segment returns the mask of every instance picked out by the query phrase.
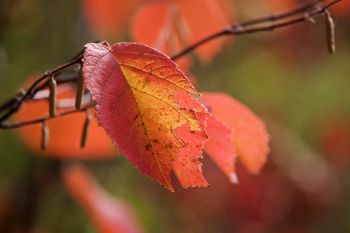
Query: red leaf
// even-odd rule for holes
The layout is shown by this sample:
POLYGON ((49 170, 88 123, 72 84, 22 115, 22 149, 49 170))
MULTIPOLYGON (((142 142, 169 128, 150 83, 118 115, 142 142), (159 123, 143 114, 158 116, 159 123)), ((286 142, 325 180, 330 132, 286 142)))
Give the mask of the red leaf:
POLYGON ((173 192, 173 188, 170 179, 170 173, 174 171, 183 187, 194 186, 206 186, 207 184, 201 172, 201 164, 197 159, 202 157, 202 147, 207 138, 204 128, 207 114, 204 108, 192 96, 199 95, 189 81, 173 62, 165 55, 143 45, 132 43, 119 43, 110 47, 104 44, 91 43, 86 45, 83 69, 87 89, 91 92, 93 100, 97 103, 96 112, 97 120, 106 131, 123 154, 127 157, 130 162, 144 174, 154 179, 173 192))
POLYGON ((291 9, 297 5, 296 1, 294 0, 286 0, 282 1, 278 0, 267 0, 267 2, 272 12, 276 12, 287 11, 291 9))
POLYGON ((129 18, 132 13, 136 8, 140 1, 141 0, 124 0, 120 1, 114 0, 82 0, 82 5, 84 14, 89 25, 93 29, 94 33, 103 38, 110 37, 115 38, 126 26, 129 18))
POLYGON ((333 162, 338 165, 345 166, 349 165, 350 146, 349 141, 350 143, 350 124, 348 116, 344 116, 338 115, 340 116, 336 116, 328 117, 324 123, 323 121, 321 127, 317 127, 321 129, 320 135, 321 143, 326 155, 329 156, 332 161, 333 162))
POLYGON ((220 122, 215 116, 211 115, 207 121, 207 126, 206 130, 209 137, 210 138, 205 144, 204 150, 210 157, 218 166, 222 170, 232 183, 238 183, 237 177, 235 171, 234 163, 237 156, 237 151, 234 145, 231 130, 220 122))
POLYGON ((343 1, 339 2, 332 7, 331 10, 336 15, 340 17, 345 17, 349 18, 350 14, 350 0, 341 0, 343 1))
MULTIPOLYGON (((149 1, 143 5, 133 19, 132 29, 131 33, 135 41, 149 45, 169 54, 174 54, 183 48, 187 45, 194 43, 207 36, 218 31, 232 22, 231 2, 226 0, 174 0, 176 1, 167 0, 165 1, 149 1), (210 26, 206 25, 206 22, 210 22, 210 26)), ((221 50, 223 44, 226 39, 218 39, 203 46, 196 50, 197 55, 204 61, 208 61, 221 50)))
POLYGON ((228 95, 223 93, 206 93, 202 95, 203 101, 208 105, 212 114, 232 131, 232 135, 233 141, 240 159, 247 169, 252 173, 257 174, 265 163, 269 152, 269 147, 268 145, 269 137, 264 124, 252 111, 228 95))
POLYGON ((86 169, 78 165, 69 165, 63 171, 63 178, 65 186, 74 199, 79 203, 91 220, 97 232, 102 233, 138 233, 142 232, 136 219, 130 207, 123 201, 111 196, 99 187, 93 178, 86 169))

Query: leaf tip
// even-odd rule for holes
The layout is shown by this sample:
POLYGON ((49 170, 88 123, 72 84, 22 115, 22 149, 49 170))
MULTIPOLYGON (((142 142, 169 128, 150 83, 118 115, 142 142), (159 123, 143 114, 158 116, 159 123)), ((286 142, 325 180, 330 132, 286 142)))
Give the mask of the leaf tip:
POLYGON ((229 179, 231 183, 235 185, 238 184, 239 184, 239 180, 237 174, 235 172, 231 172, 229 175, 229 179))

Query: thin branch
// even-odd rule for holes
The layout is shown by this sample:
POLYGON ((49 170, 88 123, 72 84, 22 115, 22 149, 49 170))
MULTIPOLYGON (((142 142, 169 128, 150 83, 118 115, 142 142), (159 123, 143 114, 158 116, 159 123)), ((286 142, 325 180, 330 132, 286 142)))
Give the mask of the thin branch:
MULTIPOLYGON (((297 14, 301 14, 310 9, 311 8, 313 8, 318 4, 325 1, 326 0, 310 0, 305 3, 301 4, 297 7, 295 8, 281 13, 270 15, 263 17, 255 19, 249 20, 239 23, 240 27, 245 27, 258 24, 269 22, 271 22, 287 18, 293 16, 297 14)), ((230 26, 233 27, 235 26, 230 26)))
POLYGON ((81 62, 82 56, 83 53, 80 52, 75 58, 70 61, 51 70, 47 71, 32 84, 27 91, 18 94, 13 98, 7 101, 6 103, 1 105, 1 112, 8 109, 8 110, 5 114, 0 117, 0 122, 1 124, 11 116, 18 111, 22 104, 27 100, 32 98, 36 92, 41 90, 37 88, 41 82, 42 83, 45 79, 46 83, 45 86, 41 86, 44 88, 48 85, 48 78, 52 76, 56 76, 58 75, 68 68, 72 66, 81 62), (8 104, 12 102, 12 105, 8 104))
POLYGON ((171 56, 172 60, 176 60, 183 56, 184 56, 201 46, 212 40, 219 38, 223 36, 228 36, 248 34, 266 31, 270 31, 275 29, 284 27, 307 21, 312 18, 321 14, 334 5, 343 0, 334 0, 322 6, 317 5, 324 1, 320 0, 318 1, 311 1, 307 3, 289 11, 279 14, 272 15, 263 17, 234 24, 203 39, 186 48, 175 55, 171 56), (252 27, 256 25, 268 22, 280 21, 290 17, 294 17, 292 19, 284 21, 280 23, 274 23, 270 25, 252 27), (311 12, 304 12, 309 9, 312 8, 311 12))
MULTIPOLYGON (((208 42, 224 36, 241 35, 267 31, 290 26, 299 23, 305 22, 317 16, 322 14, 328 9, 342 0, 333 0, 329 2, 325 0, 310 0, 299 6, 285 12, 270 15, 254 19, 236 23, 227 27, 222 30, 212 34, 193 44, 171 57, 171 59, 176 60, 192 52, 192 51, 208 42)), ((88 105, 80 109, 76 109, 69 111, 59 113, 55 116, 44 117, 29 121, 9 124, 9 123, 4 122, 10 117, 18 111, 24 102, 33 100, 35 94, 40 91, 48 87, 49 83, 48 77, 54 76, 58 84, 70 82, 77 82, 79 77, 79 71, 68 75, 60 75, 69 68, 70 68, 81 63, 84 51, 84 48, 72 59, 68 62, 53 69, 46 72, 31 85, 27 91, 23 91, 17 94, 12 98, 0 104, 0 129, 8 129, 17 128, 28 125, 37 124, 54 118, 85 111, 89 108, 91 108, 95 105, 88 105)))
POLYGON ((12 129, 19 128, 25 126, 36 124, 59 117, 72 114, 81 112, 85 112, 89 109, 95 107, 95 106, 94 102, 93 104, 90 104, 78 110, 76 109, 58 113, 54 116, 48 116, 39 118, 32 120, 9 124, 5 123, 0 124, 0 129, 12 129))

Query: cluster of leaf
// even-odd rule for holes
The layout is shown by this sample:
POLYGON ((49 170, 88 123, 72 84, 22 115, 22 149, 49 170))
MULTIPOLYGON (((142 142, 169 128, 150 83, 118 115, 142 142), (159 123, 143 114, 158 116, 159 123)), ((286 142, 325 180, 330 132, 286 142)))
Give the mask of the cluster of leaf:
MULTIPOLYGON (((147 0, 143 1, 139 0, 122 1, 104 0, 83 0, 82 5, 88 24, 98 37, 115 39, 127 27, 133 41, 144 44, 170 55, 177 53, 182 49, 216 32, 233 23, 236 14, 234 4, 239 5, 239 1, 225 0, 218 0, 214 1, 210 0, 147 0), (205 22, 211 23, 205 26, 205 22)), ((202 63, 207 63, 222 50, 222 46, 229 40, 226 38, 219 38, 214 41, 210 41, 195 51, 195 53, 202 63)), ((280 1, 278 0, 267 0, 261 3, 256 3, 251 9, 260 8, 264 8, 269 12, 273 12, 286 10, 296 5, 295 0, 280 1)), ((188 71, 192 64, 190 57, 183 57, 177 62, 184 71, 188 71)))
MULTIPOLYGON (((269 149, 268 144, 269 138, 263 122, 245 106, 227 94, 221 93, 199 93, 189 79, 188 71, 191 66, 191 58, 183 57, 175 63, 166 54, 171 55, 232 23, 233 15, 232 1, 226 0, 144 0, 117 1, 109 0, 83 0, 83 5, 88 21, 95 32, 103 38, 113 38, 130 21, 130 33, 135 43, 118 43, 111 46, 106 43, 91 43, 86 45, 83 61, 83 72, 85 87, 97 104, 94 110, 95 114, 90 123, 86 146, 80 149, 81 131, 85 117, 81 112, 51 119, 47 121, 51 139, 45 152, 40 150, 41 130, 39 124, 19 128, 18 132, 28 147, 45 156, 58 157, 62 159, 107 159, 114 158, 113 144, 118 148, 118 153, 124 155, 142 173, 152 178, 169 190, 174 191, 171 174, 175 175, 183 187, 207 186, 208 184, 202 173, 201 157, 204 152, 209 156, 232 183, 238 182, 235 166, 237 160, 244 165, 250 173, 257 174, 265 163, 269 149), (203 25, 204 18, 210 25, 203 25)), ((68 166, 62 171, 64 184, 72 196, 83 208, 99 232, 141 232, 131 211, 122 201, 110 196, 98 186, 87 170, 80 166, 68 166)), ((275 202, 279 189, 285 189, 272 177, 265 177, 278 190, 259 192, 256 181, 253 185, 246 181, 242 175, 243 190, 249 190, 227 200, 237 199, 241 206, 249 205, 252 211, 258 209, 262 196, 267 195, 270 201, 260 209, 269 209, 275 202)), ((349 133, 343 126, 331 125, 327 134, 327 148, 342 156, 348 152, 347 138, 349 133), (339 134, 346 135, 344 142, 339 140, 339 134)), ((19 122, 48 115, 47 100, 36 100, 25 104, 15 116, 15 120, 19 122)), ((57 98, 59 113, 74 108, 75 87, 70 85, 59 85, 57 98)), ((222 48, 227 39, 220 39, 206 44, 195 51, 195 55, 204 63, 209 62, 222 48)), ((287 9, 296 3, 292 1, 267 0, 256 5, 265 5, 273 11, 287 9)), ((350 0, 344 0, 334 8, 334 12, 340 15, 349 14, 350 0)), ((261 211, 261 218, 272 215, 270 212, 261 211)), ((277 212, 275 218, 279 219, 281 213, 277 212)))
MULTIPOLYGON (((88 44, 85 51, 83 68, 86 86, 97 103, 96 111, 98 123, 104 128, 122 154, 126 155, 132 164, 170 190, 173 190, 170 180, 170 173, 174 172, 184 187, 193 186, 207 186, 202 174, 199 160, 203 148, 232 182, 236 182, 234 164, 237 156, 250 171, 256 174, 265 162, 268 151, 268 137, 262 122, 245 107, 228 95, 216 93, 204 93, 201 97, 186 76, 174 62, 165 54, 173 54, 230 24, 233 18, 233 2, 228 0, 210 1, 189 1, 177 0, 155 1, 140 1, 84 0, 82 5, 90 26, 97 34, 108 37, 114 37, 130 21, 130 33, 135 41, 152 47, 165 53, 158 52, 140 44, 121 43, 111 46, 104 44, 88 44), (210 26, 203 26, 203 18, 211 22, 210 26)), ((75 122, 83 122, 84 117, 77 113, 48 121, 51 137, 55 139, 50 144, 45 153, 58 157, 74 156, 76 158, 107 158, 112 154, 111 145, 103 130, 99 128, 93 119, 90 128, 90 135, 86 148, 82 149, 77 146, 81 127, 75 122), (61 126, 69 127, 72 131, 68 136, 61 126)), ((202 62, 209 62, 221 49, 226 39, 220 39, 207 43, 195 51, 202 62)), ((46 113, 46 104, 41 100, 24 106, 16 117, 18 121, 39 116, 46 113)), ((26 144, 35 149, 41 136, 39 126, 30 126, 19 130, 24 137, 26 144)), ((283 2, 270 0, 265 2, 265 6, 273 10, 287 9, 295 4, 293 0, 283 2)), ((187 71, 191 63, 189 57, 182 56, 178 63, 183 71, 187 71)), ((71 98, 75 90, 61 90, 59 99, 71 98)), ((350 1, 344 1, 336 11, 341 13, 350 1)))
POLYGON ((200 96, 186 76, 169 57, 153 49, 140 44, 132 43, 120 43, 110 46, 105 43, 91 43, 86 45, 83 61, 83 73, 85 85, 90 92, 93 100, 97 103, 96 110, 97 120, 111 138, 121 153, 125 155, 133 165, 143 173, 154 179, 173 192, 173 187, 170 180, 170 173, 174 172, 183 187, 208 186, 202 174, 202 164, 198 159, 202 157, 203 148, 233 182, 236 182, 234 167, 235 157, 240 156, 243 162, 252 172, 257 173, 264 163, 268 149, 268 137, 263 123, 245 107, 227 95, 218 93, 206 93, 200 96))
MULTIPOLYGON (((159 182, 170 190, 174 190, 170 180, 171 173, 175 174, 183 187, 207 186, 208 184, 202 174, 202 165, 200 159, 204 150, 233 183, 238 181, 235 172, 235 164, 237 156, 250 172, 257 174, 265 162, 268 151, 268 136, 264 124, 246 107, 228 95, 221 93, 204 93, 200 95, 180 68, 165 54, 145 45, 134 43, 120 43, 110 46, 106 43, 90 43, 85 46, 82 69, 86 88, 91 94, 92 99, 97 103, 96 116, 98 124, 103 127, 120 153, 126 156, 130 162, 144 174, 159 182)), ((131 32, 136 41, 150 45, 166 53, 174 53, 229 24, 233 18, 231 2, 226 0, 214 1, 182 1, 146 1, 142 3, 132 21, 131 32), (203 26, 202 18, 211 20, 211 26, 203 26)), ((84 149, 79 148, 79 139, 84 115, 77 113, 48 121, 51 138, 45 154, 63 158, 107 158, 113 155, 110 142, 105 133, 97 124, 94 117, 90 126, 88 140, 84 149), (65 128, 71 129, 67 136, 65 128)), ((136 1, 87 1, 82 2, 92 28, 104 35, 117 32, 118 27, 123 25, 129 14, 140 3, 136 1), (116 10, 125 13, 115 14, 116 10)), ((47 113, 46 101, 36 101, 25 105, 16 116, 17 121, 34 118, 47 113)), ((41 135, 38 124, 18 129, 26 144, 37 151, 41 135)), ((216 40, 201 47, 196 52, 203 62, 207 62, 220 50, 225 40, 216 40)), ((61 103, 74 96, 74 90, 70 86, 60 87, 57 98, 61 103)), ((188 56, 179 61, 182 68, 189 68, 188 56)))
MULTIPOLYGON (((110 46, 106 43, 91 43, 86 45, 83 60, 83 75, 86 89, 91 93, 92 100, 96 102, 96 117, 99 125, 103 127, 121 154, 125 155, 134 166, 173 192, 173 187, 170 180, 170 174, 174 172, 183 187, 208 185, 202 174, 202 164, 198 159, 202 158, 203 149, 232 182, 237 182, 234 165, 238 156, 242 162, 253 174, 257 174, 265 162, 268 151, 268 137, 264 124, 246 107, 228 95, 221 93, 204 93, 200 95, 186 76, 168 56, 144 45, 133 43, 120 43, 110 46)), ((86 147, 82 149, 78 146, 84 114, 78 113, 49 120, 48 125, 52 139, 43 153, 56 157, 67 158, 109 158, 112 154, 110 140, 96 122, 94 118, 91 123, 86 147), (68 135, 66 128, 71 129, 68 135)), ((47 104, 44 99, 25 104, 16 117, 17 121, 34 118, 47 113, 47 104)), ((26 144, 38 151, 41 134, 39 124, 18 129, 26 144)), ((62 106, 74 96, 74 88, 62 85, 58 90, 58 106, 62 106)))

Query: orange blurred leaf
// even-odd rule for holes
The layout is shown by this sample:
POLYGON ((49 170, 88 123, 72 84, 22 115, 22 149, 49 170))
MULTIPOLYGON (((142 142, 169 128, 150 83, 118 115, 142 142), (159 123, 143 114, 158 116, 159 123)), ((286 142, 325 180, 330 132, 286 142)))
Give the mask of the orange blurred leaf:
POLYGON ((206 130, 208 135, 210 139, 205 143, 204 148, 205 151, 208 155, 217 165, 224 173, 229 179, 233 183, 238 183, 237 177, 235 171, 234 163, 237 156, 237 152, 236 148, 233 143, 233 139, 231 130, 219 121, 215 116, 211 115, 207 121, 207 126, 206 130))
POLYGON ((88 171, 83 167, 79 165, 68 165, 63 170, 63 179, 65 186, 74 199, 79 203, 89 217, 98 233, 138 233, 142 232, 136 219, 130 207, 124 201, 111 196, 102 189, 99 186, 88 171))
POLYGON ((339 2, 332 7, 331 9, 332 13, 333 13, 337 16, 342 17, 350 17, 350 0, 341 0, 343 1, 339 2))
MULTIPOLYGON (((52 119, 47 122, 49 131, 49 139, 47 148, 44 151, 40 149, 41 133, 41 129, 39 124, 26 126, 16 129, 16 131, 27 147, 37 153, 43 155, 53 157, 64 158, 99 159, 112 157, 115 152, 113 152, 113 146, 103 128, 99 127, 94 117, 91 121, 89 128, 86 145, 84 148, 80 148, 80 143, 83 125, 85 120, 85 114, 80 112, 52 119)), ((49 106, 47 100, 35 100, 24 104, 17 114, 14 115, 14 120, 19 122, 36 119, 41 117, 48 116, 49 106)), ((63 91, 57 95, 57 102, 61 101, 65 101, 75 97, 75 93, 73 88, 69 88, 63 87, 63 91)), ((57 113, 69 110, 69 108, 57 109, 57 113)))
POLYGON ((202 157, 203 143, 208 139, 204 130, 207 113, 205 109, 194 97, 199 95, 186 77, 170 59, 165 55, 141 44, 129 43, 119 43, 112 46, 100 43, 91 43, 86 45, 83 61, 83 71, 85 79, 85 85, 92 95, 92 99, 97 102, 96 113, 98 121, 129 161, 144 174, 152 178, 173 192, 173 188, 170 178, 170 172, 174 172, 183 187, 196 186, 208 186, 201 172, 201 164, 198 159, 202 157))
POLYGON ((294 0, 282 0, 284 1, 278 0, 266 0, 266 2, 272 12, 277 12, 286 11, 291 9, 297 5, 297 2, 294 0))
POLYGON ((228 95, 223 93, 204 93, 202 96, 203 101, 208 106, 211 113, 214 116, 232 131, 232 135, 233 147, 236 147, 239 159, 252 174, 257 174, 265 163, 269 152, 269 147, 268 145, 269 137, 264 124, 251 110, 228 95))
POLYGON ((104 38, 109 37, 115 38, 127 25, 128 20, 138 4, 139 4, 140 0, 124 0, 120 1, 116 0, 82 0, 82 4, 83 12, 87 21, 89 25, 95 33, 99 36, 104 38))
MULTIPOLYGON (((131 33, 135 41, 149 45, 162 51, 168 54, 173 54, 179 51, 188 45, 194 43, 232 23, 232 8, 231 1, 225 0, 165 0, 163 1, 149 1, 140 7, 133 20, 131 33), (206 22, 211 22, 208 26, 206 22)), ((210 42, 196 50, 197 54, 202 61, 207 62, 220 51, 226 39, 219 39, 214 41, 210 42)))

